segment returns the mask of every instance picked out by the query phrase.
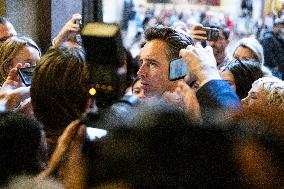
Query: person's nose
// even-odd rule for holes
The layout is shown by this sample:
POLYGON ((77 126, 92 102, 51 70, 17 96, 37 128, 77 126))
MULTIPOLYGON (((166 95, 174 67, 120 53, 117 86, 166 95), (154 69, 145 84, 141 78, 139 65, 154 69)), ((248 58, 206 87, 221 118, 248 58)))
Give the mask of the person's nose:
POLYGON ((145 64, 143 63, 137 73, 138 77, 141 78, 145 78, 146 76, 146 72, 145 68, 146 68, 145 64))

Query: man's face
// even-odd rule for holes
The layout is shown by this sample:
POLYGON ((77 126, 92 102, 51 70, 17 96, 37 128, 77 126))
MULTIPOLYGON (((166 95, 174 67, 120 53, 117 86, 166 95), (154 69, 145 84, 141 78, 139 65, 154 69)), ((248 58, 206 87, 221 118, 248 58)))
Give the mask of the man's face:
POLYGON ((229 40, 225 39, 225 37, 223 31, 220 30, 219 33, 219 39, 215 41, 208 41, 208 45, 209 45, 213 48, 213 52, 217 62, 217 65, 221 64, 223 61, 225 57, 225 48, 228 46, 229 40))
POLYGON ((167 91, 172 91, 176 85, 176 81, 170 81, 168 77, 169 71, 169 64, 170 60, 168 58, 166 54, 166 50, 167 46, 164 41, 155 39, 147 42, 141 51, 140 58, 141 67, 138 72, 138 76, 141 80, 141 86, 144 91, 144 96, 148 97, 160 95, 167 91))
POLYGON ((12 24, 8 23, 6 24, 0 24, 0 45, 8 38, 12 36, 17 35, 17 34, 12 24))

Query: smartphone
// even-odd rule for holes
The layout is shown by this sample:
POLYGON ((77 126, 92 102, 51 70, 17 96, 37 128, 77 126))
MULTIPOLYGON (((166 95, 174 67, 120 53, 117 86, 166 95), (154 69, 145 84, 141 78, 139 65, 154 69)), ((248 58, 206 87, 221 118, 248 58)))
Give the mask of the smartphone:
POLYGON ((31 66, 31 67, 20 68, 17 70, 18 74, 20 77, 22 81, 26 86, 30 86, 31 85, 33 72, 35 68, 35 66, 31 66))
POLYGON ((206 31, 207 39, 209 41, 217 41, 219 38, 219 30, 216 28, 204 27, 206 31))
POLYGON ((198 26, 200 25, 196 26, 195 27, 196 30, 201 30, 206 31, 206 34, 202 35, 200 33, 200 36, 206 37, 208 41, 217 41, 219 38, 220 32, 219 34, 219 29, 215 28, 208 27, 198 26))
POLYGON ((169 75, 169 80, 172 81, 173 81, 184 78, 187 74, 188 76, 188 66, 186 62, 181 58, 177 58, 179 59, 175 59, 170 62, 169 75))

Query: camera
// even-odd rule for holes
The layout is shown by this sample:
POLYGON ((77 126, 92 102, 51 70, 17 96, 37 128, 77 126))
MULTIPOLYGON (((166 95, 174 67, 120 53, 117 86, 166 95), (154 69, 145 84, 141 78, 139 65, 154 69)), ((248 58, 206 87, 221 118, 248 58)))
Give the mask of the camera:
POLYGON ((215 28, 208 27, 204 27, 200 25, 199 27, 199 25, 194 28, 197 30, 202 30, 206 31, 206 35, 202 35, 202 36, 207 38, 208 41, 217 41, 219 37, 219 29, 215 28))
POLYGON ((90 94, 95 98, 97 107, 100 109, 104 109, 108 107, 114 103, 122 97, 124 93, 125 88, 126 74, 126 69, 124 69, 125 57, 125 53, 123 47, 119 26, 115 24, 109 24, 103 23, 96 22, 92 23, 88 23, 82 28, 81 33, 82 40, 84 48, 86 52, 86 57, 89 70, 89 76, 90 94))
MULTIPOLYGON (((86 58, 89 71, 88 83, 90 96, 95 99, 97 110, 89 112, 82 116, 81 120, 89 127, 94 127, 99 128, 111 119, 115 118, 120 119, 120 115, 124 114, 127 115, 132 112, 128 112, 131 106, 134 106, 139 103, 139 98, 132 96, 123 96, 126 88, 126 67, 125 69, 126 57, 122 42, 119 25, 96 22, 92 23, 88 23, 81 28, 81 36, 84 48, 86 52, 86 58)), ((89 133, 87 133, 88 137, 89 133)))
POLYGON ((204 27, 206 31, 207 40, 210 41, 217 41, 219 37, 219 30, 216 28, 204 27))
POLYGON ((109 24, 105 23, 93 22, 84 25, 81 30, 82 43, 86 53, 86 59, 89 72, 88 83, 90 96, 95 100, 97 108, 96 110, 85 113, 80 119, 87 127, 86 143, 84 145, 84 153, 87 155, 90 162, 98 162, 89 164, 89 173, 88 186, 94 186, 98 180, 103 179, 105 175, 99 174, 104 170, 98 170, 100 158, 99 154, 101 146, 105 138, 111 136, 110 129, 115 127, 117 120, 124 120, 131 114, 134 107, 139 103, 139 99, 135 96, 124 96, 126 81, 126 56, 121 37, 119 25, 113 24, 109 24))

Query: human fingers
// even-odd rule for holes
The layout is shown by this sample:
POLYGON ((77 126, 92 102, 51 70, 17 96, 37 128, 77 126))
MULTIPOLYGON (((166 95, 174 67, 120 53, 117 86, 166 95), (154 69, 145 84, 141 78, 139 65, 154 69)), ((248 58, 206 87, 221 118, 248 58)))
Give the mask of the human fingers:
POLYGON ((179 95, 185 96, 187 93, 188 92, 193 90, 185 83, 186 82, 180 81, 177 85, 179 90, 177 91, 179 95))
POLYGON ((180 54, 179 54, 187 63, 188 64, 190 65, 190 63, 194 56, 194 52, 192 51, 194 51, 194 47, 193 46, 189 46, 185 49, 181 49, 180 52, 180 54))
POLYGON ((189 35, 194 39, 199 40, 207 40, 207 37, 202 36, 193 34, 189 35))
POLYGON ((10 70, 7 78, 3 85, 3 86, 8 85, 10 85, 10 87, 18 87, 19 84, 20 86, 23 85, 17 82, 20 82, 19 77, 17 71, 18 69, 29 66, 30 65, 29 63, 25 63, 24 65, 21 63, 17 63, 15 67, 10 70))
POLYGON ((164 99, 169 103, 172 104, 176 104, 176 105, 180 102, 181 98, 176 92, 174 92, 166 91, 163 95, 164 99))
POLYGON ((195 35, 206 35, 206 31, 204 30, 192 30, 191 29, 190 34, 195 35))
POLYGON ((201 44, 202 43, 196 43, 194 47, 194 51, 196 55, 203 57, 203 58, 208 56, 212 56, 214 57, 213 51, 212 47, 208 46, 206 47, 208 48, 204 48, 201 44))
POLYGON ((187 85, 185 81, 179 81, 177 84, 177 86, 175 90, 175 92, 179 95, 181 95, 184 85, 184 84, 187 85))
POLYGON ((23 68, 30 67, 31 66, 30 63, 25 63, 23 66, 23 68))
POLYGON ((186 85, 187 85, 186 82, 182 81, 179 81, 177 84, 178 87, 183 88, 185 84, 186 85))
MULTIPOLYGON (((18 81, 18 77, 17 70, 19 68, 14 67, 16 68, 13 68, 10 70, 7 78, 6 81, 12 81, 10 80, 14 81, 18 81)), ((18 63, 17 65, 19 65, 18 63)))
POLYGON ((28 87, 21 87, 16 89, 6 90, 6 92, 5 99, 7 100, 6 107, 8 110, 12 110, 18 107, 21 103, 22 102, 29 98, 30 98, 30 88, 28 87))
MULTIPOLYGON (((82 18, 81 14, 77 13, 75 14, 73 14, 71 20, 76 21, 77 20, 81 20, 82 18)), ((74 23, 74 22, 73 21, 73 23, 74 23)))
POLYGON ((81 15, 77 13, 78 14, 74 14, 68 23, 69 27, 69 31, 78 31, 80 28, 80 23, 82 19, 82 16, 81 15))
POLYGON ((21 63, 17 63, 15 67, 16 68, 18 69, 23 67, 23 64, 21 63))

